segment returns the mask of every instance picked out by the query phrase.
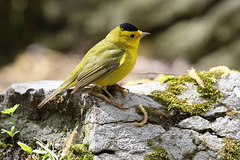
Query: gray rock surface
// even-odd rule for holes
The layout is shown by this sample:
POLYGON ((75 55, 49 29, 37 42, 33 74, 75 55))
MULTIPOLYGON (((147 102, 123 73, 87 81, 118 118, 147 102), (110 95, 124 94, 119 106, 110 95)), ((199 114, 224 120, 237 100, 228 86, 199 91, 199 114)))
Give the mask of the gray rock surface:
POLYGON ((195 152, 196 148, 197 149, 198 139, 199 133, 195 131, 186 129, 180 129, 175 127, 171 127, 169 131, 167 131, 161 135, 162 140, 163 140, 161 144, 160 145, 169 152, 170 159, 183 159, 184 157, 184 155, 195 152))
POLYGON ((183 120, 179 123, 179 126, 182 128, 187 128, 193 130, 198 131, 200 132, 205 131, 210 129, 210 122, 207 120, 199 116, 192 116, 194 117, 187 118, 183 120))
MULTIPOLYGON (((238 118, 233 118, 229 116, 224 116, 226 117, 221 117, 217 118, 215 122, 213 122, 211 127, 214 132, 216 132, 217 135, 224 137, 231 137, 239 141, 240 141, 240 130, 239 132, 240 124, 240 119, 238 118)), ((238 115, 239 117, 239 112, 238 115)))
MULTIPOLYGON (((156 102, 149 97, 143 94, 148 94, 155 89, 164 90, 166 86, 163 82, 160 86, 158 82, 133 86, 129 87, 130 93, 124 97, 121 93, 117 92, 112 95, 129 110, 122 110, 104 101, 103 99, 92 96, 89 87, 85 88, 73 95, 70 94, 71 89, 65 91, 59 95, 40 110, 36 108, 39 102, 51 91, 61 84, 61 81, 46 81, 16 84, 9 87, 6 93, 0 93, 0 110, 11 107, 16 104, 21 104, 14 115, 20 130, 22 139, 32 141, 36 138, 43 141, 51 140, 55 142, 56 148, 60 149, 73 129, 78 131, 78 135, 75 143, 88 143, 91 151, 95 154, 94 160, 107 160, 112 159, 117 160, 128 159, 139 160, 144 159, 145 154, 151 154, 156 147, 160 147, 168 152, 169 159, 192 159, 196 160, 205 159, 220 159, 221 155, 219 153, 225 144, 224 137, 231 137, 240 142, 240 131, 239 110, 240 98, 238 92, 240 85, 240 74, 231 74, 225 78, 221 78, 216 85, 225 96, 219 104, 215 104, 214 107, 207 112, 200 115, 179 115, 179 113, 171 114, 167 116, 160 116, 158 120, 152 120, 150 116, 148 123, 141 127, 137 127, 133 123, 141 121, 143 116, 136 112, 140 103, 144 106, 151 107, 162 113, 164 106, 156 102)), ((188 84, 189 90, 183 91, 182 97, 188 98, 191 103, 199 94, 195 91, 196 87, 192 84, 188 84)), ((10 126, 6 124, 11 120, 9 116, 0 113, 0 128, 10 129, 10 126)), ((1 137, 7 136, 0 133, 1 137)), ((198 98, 197 102, 201 101, 198 98)))

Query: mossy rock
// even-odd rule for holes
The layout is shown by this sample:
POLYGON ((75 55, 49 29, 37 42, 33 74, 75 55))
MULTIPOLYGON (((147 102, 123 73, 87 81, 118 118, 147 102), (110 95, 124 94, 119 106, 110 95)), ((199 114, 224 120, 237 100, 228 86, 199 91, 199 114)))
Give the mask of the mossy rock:
POLYGON ((184 75, 177 77, 170 77, 164 80, 162 83, 166 83, 167 85, 166 89, 164 91, 156 90, 152 92, 149 96, 159 103, 167 107, 168 110, 172 110, 172 109, 180 113, 184 113, 192 115, 198 115, 209 110, 212 106, 218 102, 220 102, 221 98, 224 96, 216 86, 217 80, 220 78, 223 73, 221 72, 216 72, 200 71, 202 72, 198 72, 198 77, 202 80, 204 84, 204 88, 198 85, 198 83, 188 75, 184 75), (203 102, 197 103, 192 104, 188 102, 188 99, 182 99, 178 97, 184 92, 182 91, 188 90, 187 83, 192 83, 197 86, 197 92, 199 93, 199 97, 203 97, 203 102))
POLYGON ((230 137, 229 138, 225 138, 224 140, 225 144, 222 148, 221 151, 221 159, 224 160, 235 160, 240 159, 240 143, 236 140, 230 137))

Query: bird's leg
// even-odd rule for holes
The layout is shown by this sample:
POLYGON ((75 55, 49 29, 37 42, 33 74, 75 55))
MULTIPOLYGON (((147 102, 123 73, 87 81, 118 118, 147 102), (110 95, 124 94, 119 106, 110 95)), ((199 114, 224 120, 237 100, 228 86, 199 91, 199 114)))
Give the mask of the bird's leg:
POLYGON ((108 102, 109 103, 114 103, 110 101, 106 96, 102 94, 97 92, 97 91, 95 90, 99 88, 96 86, 95 86, 91 88, 91 92, 94 96, 102 98, 108 102))
POLYGON ((129 92, 129 89, 123 87, 117 84, 113 85, 116 86, 114 87, 124 95, 122 96, 126 96, 129 92))
POLYGON ((118 108, 123 109, 129 109, 124 107, 116 101, 113 97, 106 89, 102 88, 113 100, 115 102, 110 101, 109 98, 108 98, 104 95, 100 93, 98 93, 94 90, 97 90, 95 89, 99 87, 95 86, 91 89, 91 92, 94 96, 102 98, 109 103, 116 105, 118 108))
POLYGON ((118 103, 114 97, 105 89, 103 87, 103 90, 110 96, 108 97, 112 97, 110 98, 115 102, 113 104, 117 106, 118 108, 123 109, 129 109, 122 106, 122 105, 118 103))

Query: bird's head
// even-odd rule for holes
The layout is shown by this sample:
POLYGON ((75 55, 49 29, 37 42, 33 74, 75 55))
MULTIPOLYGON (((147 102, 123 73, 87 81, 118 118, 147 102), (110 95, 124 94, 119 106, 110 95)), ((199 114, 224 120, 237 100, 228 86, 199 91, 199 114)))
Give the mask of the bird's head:
POLYGON ((148 32, 143 32, 139 30, 133 25, 129 23, 123 23, 121 24, 110 32, 107 36, 106 39, 107 39, 114 42, 115 43, 124 47, 131 47, 138 48, 139 43, 141 38, 145 36, 151 34, 148 32))

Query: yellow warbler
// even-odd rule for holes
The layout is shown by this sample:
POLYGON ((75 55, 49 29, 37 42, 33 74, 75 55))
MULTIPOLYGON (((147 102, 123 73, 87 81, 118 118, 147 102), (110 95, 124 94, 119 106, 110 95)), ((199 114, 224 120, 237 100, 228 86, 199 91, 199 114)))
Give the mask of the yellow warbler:
POLYGON ((115 102, 114 104, 120 108, 125 108, 120 106, 106 89, 107 87, 115 84, 124 78, 133 68, 136 62, 137 56, 137 51, 141 37, 148 35, 151 33, 139 31, 133 24, 127 23, 123 23, 111 31, 105 38, 90 49, 81 61, 75 68, 72 72, 66 79, 61 86, 43 100, 38 106, 39 109, 55 96, 62 91, 69 88, 75 86, 71 93, 73 93, 82 88, 90 84, 95 84, 101 87, 115 102))

